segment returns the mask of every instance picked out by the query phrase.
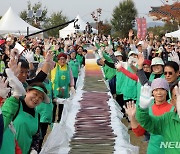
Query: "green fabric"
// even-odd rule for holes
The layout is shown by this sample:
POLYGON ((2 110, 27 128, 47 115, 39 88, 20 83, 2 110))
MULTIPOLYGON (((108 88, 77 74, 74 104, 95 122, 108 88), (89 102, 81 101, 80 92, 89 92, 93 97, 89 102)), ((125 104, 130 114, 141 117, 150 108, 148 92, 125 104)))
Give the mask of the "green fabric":
POLYGON ((50 80, 48 80, 48 83, 44 82, 43 83, 45 86, 48 92, 48 97, 50 98, 50 102, 49 104, 45 103, 41 103, 36 107, 36 111, 40 114, 40 122, 43 123, 51 123, 52 121, 53 107, 52 100, 53 96, 52 91, 52 84, 50 80))
POLYGON ((5 64, 4 61, 0 60, 0 73, 3 73, 5 68, 5 64))
POLYGON ((64 98, 68 98, 69 96, 69 92, 70 76, 70 71, 68 66, 67 65, 67 70, 61 70, 58 64, 57 67, 56 71, 55 78, 53 85, 54 83, 54 89, 53 91, 54 97, 64 98))
POLYGON ((122 94, 121 89, 124 83, 123 80, 124 82, 125 75, 121 72, 116 71, 116 94, 118 95, 122 94))
POLYGON ((28 84, 29 83, 25 82, 23 83, 22 83, 24 88, 27 89, 28 85, 28 84))
POLYGON ((16 140, 17 140, 19 145, 21 149, 23 154, 28 154, 29 151, 32 143, 32 137, 37 133, 38 129, 38 114, 35 110, 35 117, 34 117, 28 113, 23 111, 23 108, 21 102, 20 104, 20 108, 19 112, 17 116, 13 122, 16 132, 16 140))
POLYGON ((108 61, 109 62, 113 63, 113 60, 111 58, 109 54, 104 51, 102 52, 103 54, 104 59, 108 61))
POLYGON ((83 61, 83 56, 78 54, 76 56, 76 60, 80 63, 80 67, 82 65, 83 61))
MULTIPOLYGON (((151 73, 150 78, 149 76, 149 81, 153 82, 152 81, 155 79, 155 74, 151 73)), ((162 74, 160 78, 165 78, 164 74, 162 74)))
POLYGON ((40 63, 44 61, 44 57, 42 55, 38 55, 34 54, 34 58, 36 62, 40 63))
POLYGON ((106 81, 107 80, 111 80, 116 74, 116 69, 114 69, 105 64, 103 67, 103 69, 105 76, 106 81))
MULTIPOLYGON (((152 133, 150 133, 150 139, 148 144, 147 153, 148 154, 155 154, 155 153, 159 154, 163 154, 165 153, 165 149, 164 148, 160 148, 160 145, 163 140, 163 137, 160 135, 156 135, 152 133)), ((150 108, 149 106, 149 115, 153 117, 158 117, 154 115, 152 109, 153 103, 150 108)), ((174 110, 174 106, 173 106, 169 112, 173 112, 174 110)))
POLYGON ((95 41, 95 45, 97 49, 100 49, 100 45, 96 42, 95 41))
POLYGON ((19 108, 19 100, 12 96, 6 99, 4 105, 3 103, 2 109, 1 107, 3 117, 4 125, 4 130, 6 129, 16 114, 19 108))
POLYGON ((15 137, 13 133, 10 129, 11 128, 7 128, 4 132, 3 134, 3 138, 2 145, 0 149, 0 154, 15 154, 15 137))
POLYGON ((78 78, 79 68, 80 68, 80 64, 77 60, 73 60, 71 59, 68 63, 68 64, 72 71, 73 77, 74 77, 78 78))
MULTIPOLYGON (((180 118, 179 118, 177 113, 175 112, 169 112, 164 114, 164 115, 156 117, 153 117, 149 116, 148 109, 141 109, 138 105, 137 107, 136 118, 142 127, 149 132, 158 135, 162 135, 164 138, 164 142, 180 142, 180 118)), ((165 148, 165 154, 179 154, 180 152, 180 148, 165 148)))
MULTIPOLYGON (((123 95, 123 99, 126 100, 131 99, 136 100, 137 98, 137 81, 135 81, 130 78, 126 76, 124 76, 123 79, 123 85, 120 90, 123 95)), ((129 65, 127 69, 129 72, 133 72, 133 71, 129 65)))

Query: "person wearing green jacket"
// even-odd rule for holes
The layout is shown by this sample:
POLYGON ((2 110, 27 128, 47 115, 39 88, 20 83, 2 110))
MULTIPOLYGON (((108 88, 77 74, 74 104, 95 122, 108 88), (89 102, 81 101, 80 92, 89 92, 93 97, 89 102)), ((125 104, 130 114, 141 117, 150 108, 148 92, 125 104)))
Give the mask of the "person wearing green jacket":
POLYGON ((68 63, 69 67, 71 68, 74 79, 74 85, 76 88, 76 84, 78 77, 80 68, 80 64, 79 61, 76 60, 76 54, 75 50, 71 50, 69 53, 70 55, 70 59, 68 63))
MULTIPOLYGON (((180 134, 178 130, 180 129, 180 103, 180 81, 177 88, 177 85, 175 88, 177 98, 176 103, 176 112, 169 112, 161 116, 155 117, 150 116, 148 112, 148 108, 151 103, 151 102, 153 99, 152 94, 152 90, 150 86, 146 85, 141 88, 140 102, 138 106, 137 105, 137 110, 136 117, 141 126, 151 133, 158 135, 160 135, 164 138, 163 139, 160 143, 159 148, 164 148, 165 154, 176 154, 180 153, 180 146, 179 148, 180 142, 180 134)), ((159 93, 157 96, 158 96, 158 99, 160 99, 162 94, 159 93)), ((162 84, 160 81, 159 85, 162 84)))
POLYGON ((24 98, 20 98, 20 105, 18 113, 13 121, 13 124, 15 128, 16 132, 15 136, 18 142, 23 154, 26 154, 32 151, 39 151, 38 142, 38 141, 40 138, 39 121, 39 117, 38 113, 35 108, 37 106, 42 102, 49 103, 49 98, 47 95, 47 91, 45 87, 42 83, 35 83, 33 84, 27 88, 26 94, 24 98))
POLYGON ((42 144, 48 128, 48 124, 49 126, 52 122, 53 110, 53 105, 52 100, 53 98, 52 83, 49 79, 45 79, 45 81, 43 83, 45 86, 48 92, 48 96, 50 101, 50 103, 46 104, 48 103, 41 103, 36 107, 36 111, 40 114, 40 125, 41 133, 41 137, 39 145, 39 151, 41 150, 42 144))
POLYGON ((5 78, 0 77, 0 87, 2 88, 0 92, 0 104, 2 104, 2 106, 0 109, 1 111, 2 109, 2 115, 0 123, 1 123, 0 128, 2 134, 2 130, 3 132, 3 141, 2 139, 2 135, 1 133, 0 136, 0 153, 3 154, 15 154, 16 145, 14 132, 12 128, 13 128, 12 124, 10 125, 9 125, 10 123, 15 117, 18 111, 19 107, 19 97, 24 95, 25 93, 24 87, 23 86, 21 82, 19 81, 10 68, 9 68, 5 70, 8 77, 6 81, 5 78), (9 91, 10 93, 10 88, 7 86, 8 84, 7 80, 8 82, 9 80, 9 86, 13 89, 11 92, 11 97, 7 98, 9 91), (2 148, 1 145, 1 140, 2 142, 2 148), (8 149, 7 147, 8 144, 8 149))
POLYGON ((100 66, 102 66, 105 77, 105 80, 108 80, 109 85, 110 89, 111 92, 113 96, 116 94, 116 71, 115 67, 113 68, 108 66, 108 65, 112 65, 114 66, 114 63, 110 63, 103 58, 99 58, 101 59, 97 59, 97 64, 100 66))

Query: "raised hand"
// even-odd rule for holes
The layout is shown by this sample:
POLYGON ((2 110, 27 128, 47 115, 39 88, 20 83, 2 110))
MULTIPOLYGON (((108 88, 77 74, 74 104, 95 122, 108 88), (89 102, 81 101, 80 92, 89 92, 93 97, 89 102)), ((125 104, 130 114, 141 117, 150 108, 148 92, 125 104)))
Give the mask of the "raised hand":
POLYGON ((9 69, 11 69, 11 71, 15 74, 13 75, 18 76, 20 72, 21 66, 21 62, 17 63, 18 60, 14 58, 11 58, 8 64, 9 69))
POLYGON ((139 53, 138 56, 138 61, 137 65, 138 63, 138 68, 141 69, 143 68, 144 58, 143 54, 141 53, 139 53))
POLYGON ((23 96, 24 96, 26 92, 22 84, 19 80, 14 74, 14 73, 11 69, 7 68, 5 70, 8 78, 7 79, 9 82, 10 87, 12 87, 12 91, 11 92, 12 96, 18 97, 23 96))
POLYGON ((26 60, 30 63, 34 62, 34 53, 31 51, 25 51, 21 54, 26 58, 26 60))
POLYGON ((175 62, 179 65, 180 65, 180 62, 179 57, 177 52, 173 51, 169 54, 171 59, 171 60, 175 62))
POLYGON ((131 101, 127 102, 126 106, 124 106, 124 108, 126 112, 126 114, 128 115, 130 122, 133 116, 134 117, 135 117, 136 111, 136 104, 135 106, 134 101, 131 101))
POLYGON ((8 80, 5 79, 5 77, 0 76, 0 85, 1 89, 0 92, 0 97, 5 98, 7 97, 9 92, 10 92, 10 88, 7 87, 8 83, 8 80))
POLYGON ((148 108, 149 107, 151 103, 154 98, 152 95, 152 92, 151 87, 146 84, 145 85, 141 87, 140 100, 139 106, 144 109, 148 108))
POLYGON ((129 37, 132 37, 134 34, 133 30, 131 29, 129 32, 129 37))

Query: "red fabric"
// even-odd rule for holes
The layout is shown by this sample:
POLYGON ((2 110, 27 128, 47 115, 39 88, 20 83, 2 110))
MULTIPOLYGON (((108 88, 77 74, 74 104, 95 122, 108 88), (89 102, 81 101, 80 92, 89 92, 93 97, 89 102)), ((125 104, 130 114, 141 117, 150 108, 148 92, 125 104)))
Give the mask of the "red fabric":
POLYGON ((122 67, 121 66, 118 70, 118 71, 123 73, 124 74, 128 77, 132 79, 133 80, 138 81, 138 76, 137 75, 130 72, 124 68, 122 67))
POLYGON ((143 63, 143 65, 149 65, 150 66, 151 65, 151 61, 147 59, 145 59, 143 63))
POLYGON ((173 105, 168 103, 169 102, 166 102, 160 105, 158 105, 154 104, 152 107, 152 111, 155 116, 161 116, 162 114, 166 114, 165 113, 170 111, 173 105))
POLYGON ((17 140, 15 140, 15 145, 16 143, 15 150, 15 154, 22 154, 22 151, 19 146, 17 140))
POLYGON ((0 40, 0 45, 4 44, 6 41, 4 40, 0 40))
POLYGON ((138 137, 141 136, 143 136, 145 132, 145 129, 139 125, 138 126, 137 128, 132 128, 133 133, 138 137))

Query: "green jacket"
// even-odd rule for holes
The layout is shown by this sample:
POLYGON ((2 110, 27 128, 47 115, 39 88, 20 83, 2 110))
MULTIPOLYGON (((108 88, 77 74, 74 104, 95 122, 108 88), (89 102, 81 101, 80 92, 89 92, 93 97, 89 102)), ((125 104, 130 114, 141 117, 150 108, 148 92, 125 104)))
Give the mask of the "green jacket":
POLYGON ((39 104, 36 108, 36 110, 40 115, 40 122, 43 123, 50 123, 52 122, 53 106, 52 102, 53 96, 52 83, 49 79, 48 81, 46 80, 47 81, 42 83, 45 85, 45 86, 48 92, 48 96, 50 99, 50 103, 48 104, 43 102, 39 104))
POLYGON ((19 108, 19 100, 12 96, 8 98, 7 98, 1 109, 2 111, 4 123, 4 132, 5 130, 8 126, 9 124, 12 120, 16 114, 19 108))
POLYGON ((111 80, 116 74, 116 69, 112 68, 105 64, 103 67, 103 69, 105 76, 106 81, 107 80, 111 80))
POLYGON ((68 64, 72 71, 73 77, 74 77, 78 78, 79 68, 80 70, 80 65, 79 61, 75 60, 77 59, 73 60, 71 59, 68 63, 68 64))
POLYGON ((164 147, 165 149, 165 154, 179 154, 180 152, 180 119, 177 113, 175 112, 169 112, 161 116, 155 117, 153 117, 149 116, 149 110, 147 109, 142 109, 138 106, 137 105, 137 110, 136 117, 141 126, 149 132, 154 134, 161 135, 164 137, 164 141, 163 142, 162 141, 160 146, 164 147))

